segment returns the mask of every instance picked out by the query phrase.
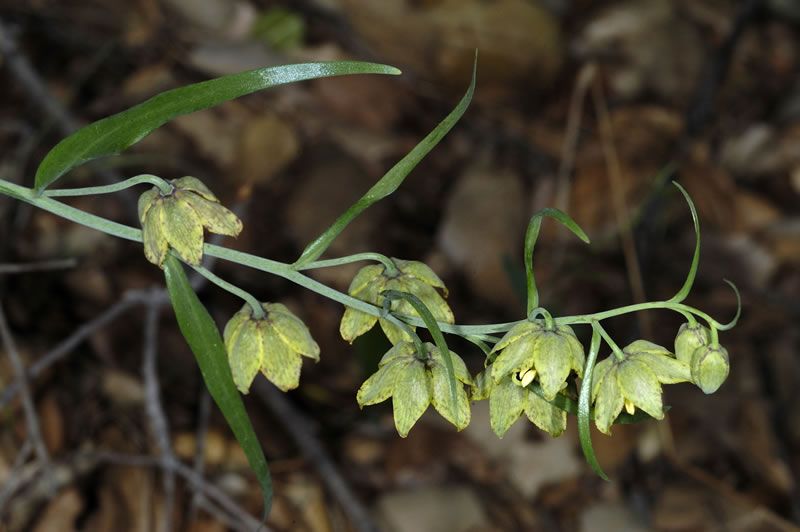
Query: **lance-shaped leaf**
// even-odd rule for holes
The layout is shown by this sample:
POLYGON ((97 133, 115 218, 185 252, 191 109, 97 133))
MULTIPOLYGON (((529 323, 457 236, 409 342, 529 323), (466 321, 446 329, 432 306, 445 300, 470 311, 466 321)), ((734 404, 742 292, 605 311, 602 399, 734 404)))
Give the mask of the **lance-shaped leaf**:
POLYGON ((272 485, 268 465, 239 393, 234 383, 223 342, 215 323, 192 289, 181 264, 174 256, 170 255, 164 263, 164 270, 168 290, 180 329, 195 356, 210 394, 221 411, 245 453, 251 468, 261 486, 264 505, 264 517, 268 515, 272 501, 272 485))
POLYGON ((401 74, 398 69, 386 65, 349 61, 306 63, 263 68, 225 76, 163 92, 129 109, 87 125, 59 142, 45 157, 38 167, 35 178, 35 188, 40 192, 70 170, 91 160, 119 153, 136 143, 153 131, 175 117, 212 107, 247 94, 275 86, 308 79, 355 74, 401 74))
POLYGON ((474 62, 472 79, 469 88, 456 107, 430 133, 393 167, 355 203, 336 219, 333 224, 307 246, 293 265, 296 269, 300 269, 320 257, 335 239, 345 228, 348 224, 370 206, 393 193, 402 183, 406 177, 418 164, 440 141, 452 128, 465 112, 471 101, 474 92, 476 79, 477 54, 474 62))
POLYGON ((698 215, 693 202, 687 191, 677 182, 673 180, 673 184, 677 187, 686 200, 691 212, 695 235, 695 247, 691 264, 686 280, 681 288, 670 300, 672 302, 681 302, 687 297, 693 285, 698 267, 700 252, 700 231, 698 215))
POLYGON ((593 334, 591 339, 589 352, 584 370, 579 397, 578 406, 578 427, 580 444, 586 461, 595 472, 599 476, 605 480, 609 480, 607 476, 603 471, 595 455, 591 439, 590 427, 591 411, 590 411, 593 370, 599 351, 601 337, 598 328, 593 328, 593 334))
POLYGON ((529 314, 538 307, 538 291, 536 287, 533 270, 533 252, 536 241, 540 232, 543 217, 549 217, 554 219, 566 227, 587 244, 590 242, 589 238, 580 226, 570 217, 565 213, 557 209, 551 208, 546 208, 539 211, 532 216, 529 222, 526 232, 524 246, 524 259, 526 274, 527 298, 527 313, 529 314))

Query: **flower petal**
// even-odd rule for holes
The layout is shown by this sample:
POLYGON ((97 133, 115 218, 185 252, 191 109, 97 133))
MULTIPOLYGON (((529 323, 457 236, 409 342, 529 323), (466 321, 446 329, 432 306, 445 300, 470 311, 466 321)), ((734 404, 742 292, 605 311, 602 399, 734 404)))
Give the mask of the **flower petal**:
POLYGON ((145 223, 146 215, 149 210, 154 204, 159 195, 159 190, 155 187, 141 194, 138 200, 138 214, 141 225, 145 223))
POLYGON ((377 404, 386 400, 392 395, 395 383, 398 377, 402 378, 403 371, 407 366, 409 362, 399 361, 397 360, 392 363, 380 367, 377 372, 373 374, 362 384, 357 393, 356 399, 360 407, 377 404))
POLYGON ((355 309, 347 306, 340 323, 340 334, 345 341, 352 343, 358 337, 364 334, 374 326, 378 319, 377 317, 355 309))
MULTIPOLYGON (((449 351, 456 379, 465 384, 472 385, 472 378, 462 358, 457 354, 452 351, 449 351)), ((426 343, 426 346, 429 347, 429 351, 434 361, 446 370, 446 364, 438 348, 434 344, 426 343)))
POLYGON ((676 358, 682 361, 691 366, 693 355, 697 349, 710 343, 710 333, 709 329, 698 323, 691 327, 688 322, 681 325, 676 336, 674 345, 676 358))
POLYGON ((438 276, 429 266, 422 262, 416 261, 410 261, 394 258, 392 258, 400 271, 407 275, 415 278, 426 284, 446 291, 444 283, 438 276))
POLYGON ((612 365, 599 382, 599 387, 596 396, 594 413, 596 426, 600 432, 610 435, 611 433, 610 427, 622 410, 624 403, 624 398, 619 387, 616 376, 617 365, 612 365))
POLYGON ((351 282, 348 289, 348 293, 352 296, 356 296, 371 282, 384 272, 385 266, 378 264, 364 266, 356 273, 351 282))
POLYGON ((149 209, 143 225, 143 244, 145 256, 148 261, 161 267, 167 255, 169 247, 167 240, 164 234, 164 229, 163 202, 158 202, 149 209))
POLYGON ((573 369, 578 376, 582 378, 586 359, 584 346, 578 339, 571 327, 567 326, 557 326, 557 331, 562 337, 566 339, 570 348, 571 358, 571 369, 573 369))
POLYGON ((265 304, 264 307, 267 312, 267 318, 280 338, 293 350, 302 355, 318 361, 320 352, 319 346, 314 340, 307 326, 295 315, 282 304, 265 304))
POLYGON ((195 177, 191 176, 184 176, 170 182, 175 188, 194 192, 205 198, 205 199, 219 203, 218 199, 216 197, 205 184, 195 177))
POLYGON ((663 419, 664 415, 663 411, 662 394, 661 386, 655 373, 644 363, 639 360, 629 358, 617 365, 616 379, 623 397, 656 419, 663 419))
POLYGON ((613 367, 615 361, 613 356, 609 356, 595 365, 592 378, 592 389, 591 398, 593 402, 597 397, 600 385, 608 371, 613 367))
POLYGON ((501 439, 519 417, 523 411, 525 406, 525 396, 526 390, 514 384, 509 376, 505 376, 502 380, 496 382, 491 390, 489 397, 490 415, 490 425, 495 434, 501 439))
POLYGON ((538 373, 538 377, 544 397, 548 400, 552 400, 561 389, 570 373, 573 362, 571 347, 567 339, 556 332, 544 331, 538 335, 533 352, 534 367, 538 373))
MULTIPOLYGON (((395 344, 402 342, 412 342, 412 337, 405 330, 393 324, 386 319, 380 318, 378 321, 383 331, 390 343, 395 344)), ((415 330, 414 326, 411 330, 415 330)))
POLYGON ((469 425, 471 415, 469 399, 463 385, 459 384, 456 387, 456 400, 454 405, 446 368, 442 364, 434 363, 430 369, 431 381, 431 402, 433 406, 442 416, 456 427, 459 432, 469 425))
POLYGON ((261 328, 264 353, 263 363, 261 369, 265 376, 282 391, 286 391, 296 388, 299 384, 302 362, 302 357, 290 349, 282 340, 271 326, 266 326, 261 328))
POLYGON ((247 394, 253 380, 264 362, 264 347, 259 329, 256 322, 249 319, 243 322, 230 340, 230 347, 228 351, 229 362, 234 382, 241 393, 247 394))
MULTIPOLYGON (((441 295, 431 286, 415 278, 406 276, 403 281, 406 291, 416 296, 426 305, 433 315, 436 320, 447 323, 454 323, 455 319, 452 311, 447 303, 441 295)), ((412 315, 418 316, 415 310, 412 315)))
POLYGON ((236 236, 240 233, 243 227, 242 221, 231 211, 222 205, 218 203, 210 201, 195 193, 186 191, 176 191, 175 194, 179 201, 184 201, 195 211, 203 226, 207 228, 210 232, 223 235, 236 236))
POLYGON ((430 386, 427 373, 423 365, 416 360, 406 366, 396 379, 392 396, 393 400, 393 415, 396 428, 401 437, 406 437, 413 426, 425 411, 430 403, 430 386))
POLYGON ((416 359, 415 352, 415 345, 411 342, 400 342, 397 344, 393 345, 391 349, 386 353, 383 356, 379 362, 379 367, 391 363, 396 360, 405 359, 407 362, 416 359))
POLYGON ((553 437, 559 436, 566 430, 567 420, 567 412, 554 406, 535 393, 527 390, 525 392, 525 406, 524 410, 526 415, 531 422, 540 429, 548 433, 553 437))
POLYGON ((510 344, 525 336, 542 331, 542 326, 536 322, 525 321, 513 326, 497 343, 492 350, 493 353, 506 348, 510 344))
POLYGON ((533 366, 533 351, 536 341, 536 336, 530 335, 526 335, 507 345, 496 358, 492 365, 492 378, 496 383, 505 376, 520 370, 528 369, 533 366))
POLYGON ((199 265, 201 261, 203 252, 203 227, 194 210, 186 203, 173 198, 166 199, 163 203, 164 236, 169 244, 183 260, 190 264, 199 265))
POLYGON ((638 360, 646 364, 653 371, 660 383, 668 383, 691 382, 691 373, 689 365, 678 359, 649 352, 638 352, 627 357, 632 360, 638 360))

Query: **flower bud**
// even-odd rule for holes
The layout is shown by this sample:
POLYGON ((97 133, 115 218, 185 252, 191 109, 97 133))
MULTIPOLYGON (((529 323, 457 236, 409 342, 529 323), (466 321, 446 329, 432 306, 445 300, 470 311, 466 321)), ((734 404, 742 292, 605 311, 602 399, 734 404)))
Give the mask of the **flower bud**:
POLYGON ((710 334, 709 329, 698 323, 691 325, 685 322, 680 328, 675 340, 675 354, 677 359, 688 365, 691 364, 694 352, 699 348, 708 345, 710 338, 710 334))
POLYGON ((196 178, 190 176, 186 176, 172 181, 173 191, 165 195, 156 187, 142 194, 139 199, 138 206, 139 217, 143 230, 144 251, 147 260, 161 267, 171 247, 185 262, 196 265, 200 263, 203 255, 203 228, 214 233, 232 236, 237 236, 242 228, 242 223, 236 215, 223 206, 205 185, 196 178))
POLYGON ((706 394, 710 394, 715 392, 727 378, 730 369, 729 358, 727 351, 723 346, 705 346, 700 348, 695 351, 691 367, 692 381, 706 394))

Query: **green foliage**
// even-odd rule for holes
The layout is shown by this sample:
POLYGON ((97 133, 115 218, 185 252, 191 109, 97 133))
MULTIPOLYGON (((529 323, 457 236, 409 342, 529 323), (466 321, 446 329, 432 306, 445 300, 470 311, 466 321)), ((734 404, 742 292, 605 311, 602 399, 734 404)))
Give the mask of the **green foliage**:
POLYGON ((181 263, 173 256, 169 256, 164 263, 164 271, 167 287, 180 330, 195 356, 206 386, 212 398, 220 409, 245 453, 251 468, 261 486, 264 505, 264 516, 268 515, 272 502, 272 483, 266 459, 243 403, 234 383, 225 348, 216 325, 208 312, 197 297, 186 276, 181 263))
POLYGON ((0 180, 0 192, 60 216, 121 238, 143 243, 146 259, 164 268, 167 286, 180 329, 196 358, 209 391, 244 450, 263 490, 265 508, 268 513, 273 492, 266 460, 238 392, 246 393, 259 371, 285 392, 299 384, 303 356, 318 360, 320 350, 304 323, 281 304, 266 303, 198 265, 205 254, 274 274, 342 304, 346 308, 339 330, 349 343, 379 322, 393 345, 383 357, 376 372, 361 385, 356 397, 361 407, 392 399, 396 429, 404 438, 430 404, 460 431, 471 421, 469 401, 489 400, 491 426, 500 438, 523 413, 537 427, 555 437, 565 431, 568 414, 577 415, 580 445, 590 467, 606 480, 591 443, 590 422, 609 435, 613 425, 662 418, 669 407, 663 404, 662 385, 691 381, 708 394, 717 390, 728 376, 730 361, 727 351, 719 344, 718 333, 734 327, 742 307, 736 287, 737 313, 729 323, 720 323, 705 313, 683 303, 692 288, 699 263, 700 231, 696 210, 687 192, 675 182, 689 206, 697 239, 687 279, 674 297, 576 316, 552 316, 540 303, 533 273, 533 252, 543 218, 553 218, 588 244, 589 237, 566 213, 546 208, 531 217, 523 245, 527 290, 527 315, 518 322, 483 325, 459 325, 444 298, 447 294, 443 281, 425 263, 389 258, 374 252, 317 261, 343 229, 369 206, 393 193, 413 169, 454 126, 472 101, 476 80, 476 69, 464 97, 439 125, 303 250, 295 264, 287 264, 227 248, 203 243, 204 231, 236 235, 242 224, 194 177, 168 182, 147 173, 113 185, 41 192, 62 175, 84 162, 123 151, 172 118, 275 85, 319 77, 363 73, 398 74, 394 67, 360 62, 332 62, 273 67, 232 75, 168 91, 128 110, 91 124, 65 139, 49 152, 37 170, 35 190, 0 180), (608 318, 657 309, 672 310, 688 319, 676 336, 675 353, 642 339, 620 349, 600 324, 608 318), (53 197, 109 193, 146 183, 156 186, 142 195, 138 210, 144 232, 99 217, 58 202, 53 197), (189 284, 179 258, 225 290, 245 300, 245 306, 227 323, 223 338, 189 284), (303 274, 301 270, 337 266, 364 260, 377 262, 358 271, 346 295, 303 274), (453 334, 471 341, 486 358, 484 370, 473 379, 461 358, 449 350, 444 334, 453 334), (581 325, 593 328, 588 357, 572 328, 581 325), (603 342, 613 351, 610 357, 597 361, 603 342), (428 331, 434 343, 426 342, 417 334, 420 327, 428 331))
POLYGON ((297 81, 334 76, 357 74, 397 74, 401 72, 393 67, 370 63, 341 61, 337 62, 297 64, 265 68, 229 75, 163 92, 136 106, 88 125, 62 140, 47 154, 38 167, 35 178, 35 189, 41 192, 71 169, 95 159, 119 153, 136 143, 156 129, 178 116, 213 107, 229 100, 264 89, 297 81))

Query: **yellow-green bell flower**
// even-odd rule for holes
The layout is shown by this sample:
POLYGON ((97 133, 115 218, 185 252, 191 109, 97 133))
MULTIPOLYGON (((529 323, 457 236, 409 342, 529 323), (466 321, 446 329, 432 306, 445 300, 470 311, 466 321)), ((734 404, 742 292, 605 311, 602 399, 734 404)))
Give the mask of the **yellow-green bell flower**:
POLYGON ((360 407, 377 404, 392 397, 394 422, 397 430, 401 437, 405 437, 430 404, 448 421, 461 431, 470 423, 470 411, 469 400, 464 385, 472 386, 472 380, 462 359, 451 350, 450 354, 457 382, 456 391, 456 402, 454 406, 445 362, 437 347, 430 343, 423 343, 424 353, 417 353, 413 342, 400 341, 385 354, 379 364, 379 369, 364 382, 357 393, 357 400, 360 407))
POLYGON ((499 352, 492 366, 491 375, 496 384, 508 376, 521 375, 529 382, 537 378, 546 399, 551 401, 564 386, 571 370, 581 377, 585 361, 585 356, 583 347, 569 326, 555 325, 549 328, 538 322, 527 321, 516 325, 494 346, 492 353, 499 352))
POLYGON ((675 340, 675 355, 677 359, 688 365, 691 365, 694 353, 698 348, 706 346, 710 343, 710 332, 708 328, 698 323, 692 325, 684 322, 681 326, 675 340))
POLYGON ((243 393, 247 393, 257 373, 261 371, 264 376, 284 392, 298 387, 303 356, 319 361, 320 347, 313 339, 306 325, 285 306, 279 303, 262 303, 265 317, 258 319, 253 314, 253 310, 248 303, 231 318, 225 327, 223 336, 235 385, 243 393))
MULTIPOLYGON (((396 265, 397 273, 393 275, 387 271, 385 266, 380 264, 370 265, 360 269, 351 282, 348 292, 351 296, 380 307, 383 303, 382 291, 393 290, 411 293, 419 298, 429 309, 437 321, 454 324, 454 317, 451 309, 437 289, 441 290, 446 295, 445 285, 437 275, 424 263, 416 261, 408 261, 392 258, 392 262, 396 265)), ((392 345, 402 341, 412 341, 407 332, 388 321, 347 306, 340 324, 340 333, 345 340, 351 343, 359 336, 367 332, 378 322, 392 345)), ((393 300, 391 304, 391 310, 398 314, 418 317, 417 312, 407 300, 393 300)))
POLYGON ((472 396, 473 401, 488 398, 490 407, 490 427, 500 439, 524 412, 528 419, 537 427, 554 437, 561 435, 566 430, 567 412, 551 404, 528 387, 532 380, 533 369, 524 374, 506 375, 496 383, 489 375, 492 370, 491 366, 476 376, 472 396))
POLYGON ((715 346, 708 345, 697 349, 694 353, 691 366, 691 372, 692 380, 704 393, 709 394, 714 393, 722 384, 726 379, 729 373, 730 367, 728 352, 725 348, 719 345, 715 346))
POLYGON ((156 187, 142 194, 138 202, 139 219, 143 229, 144 252, 147 260, 161 267, 171 247, 187 263, 196 265, 201 263, 203 252, 204 228, 213 233, 231 236, 236 236, 242 231, 242 222, 235 214, 223 206, 209 189, 195 177, 185 176, 170 182, 174 190, 169 194, 164 194, 156 187))
POLYGON ((611 356, 596 364, 593 374, 591 399, 594 403, 595 423, 599 431, 610 435, 610 428, 623 408, 632 415, 637 407, 656 419, 664 419, 661 384, 667 384, 691 381, 690 366, 675 358, 666 348, 644 340, 636 340, 622 350, 623 359, 611 356))

